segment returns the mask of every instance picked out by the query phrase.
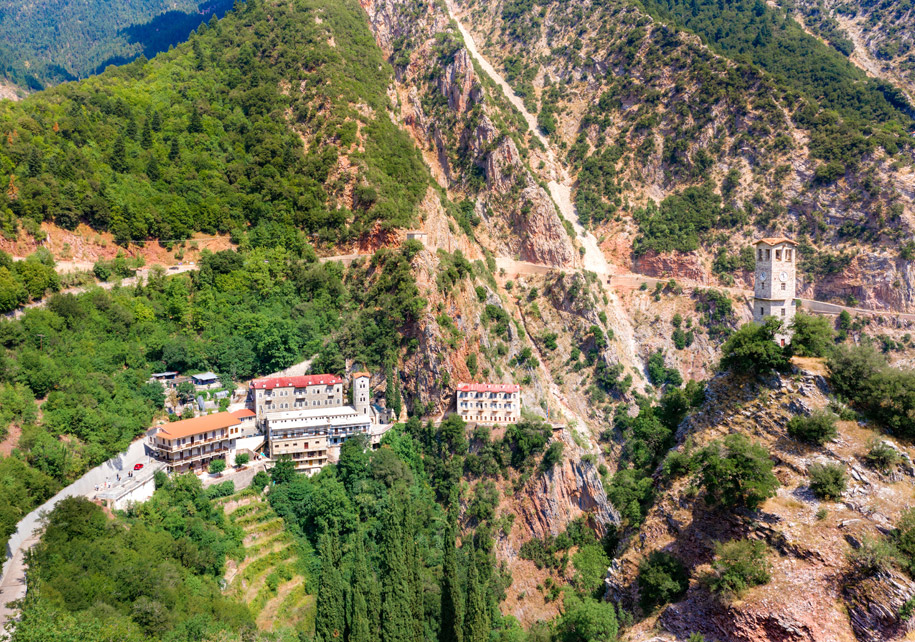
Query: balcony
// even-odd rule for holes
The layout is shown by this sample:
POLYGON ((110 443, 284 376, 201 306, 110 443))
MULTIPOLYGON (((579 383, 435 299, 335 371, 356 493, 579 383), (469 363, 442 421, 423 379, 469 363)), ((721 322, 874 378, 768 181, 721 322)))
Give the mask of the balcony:
POLYGON ((156 442, 155 438, 151 438, 149 441, 151 447, 158 450, 173 451, 183 450, 226 440, 230 438, 230 435, 221 435, 216 437, 201 440, 199 439, 184 444, 156 442))
POLYGON ((228 452, 228 448, 223 448, 197 454, 171 458, 161 456, 161 453, 157 453, 156 459, 172 466, 190 463, 226 454, 228 452))

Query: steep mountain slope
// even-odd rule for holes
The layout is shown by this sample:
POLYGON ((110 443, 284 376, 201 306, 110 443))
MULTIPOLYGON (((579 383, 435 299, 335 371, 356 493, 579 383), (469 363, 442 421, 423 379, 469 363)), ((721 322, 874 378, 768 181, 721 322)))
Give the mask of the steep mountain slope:
POLYGON ((184 40, 199 25, 224 14, 233 4, 228 0, 138 0, 112 3, 98 0, 76 3, 57 0, 40 0, 33 2, 4 1, 0 5, 0 75, 23 88, 34 91, 58 83, 84 77, 102 70, 107 65, 127 62, 140 55, 150 57, 184 40))
POLYGON ((413 222, 416 205, 425 194, 429 175, 407 135, 388 117, 389 99, 386 93, 391 73, 372 42, 357 4, 328 7, 319 1, 295 6, 251 3, 182 46, 151 61, 139 60, 78 84, 67 84, 23 101, 0 105, 0 125, 6 133, 0 152, 0 179, 7 188, 0 198, 0 211, 7 234, 15 234, 19 222, 31 231, 38 222, 49 220, 71 230, 80 220, 112 233, 120 245, 155 238, 165 241, 185 239, 192 230, 226 233, 253 225, 257 235, 296 237, 293 227, 334 240, 351 239, 369 231, 376 221, 403 226, 413 222))
MULTIPOLYGON (((910 308, 913 300, 907 254, 898 250, 912 230, 914 178, 910 135, 912 121, 838 54, 761 8, 764 19, 754 30, 783 29, 787 35, 759 48, 724 35, 710 48, 676 27, 684 8, 678 2, 657 10, 666 23, 627 3, 464 3, 462 15, 482 47, 539 115, 540 124, 567 153, 566 161, 579 181, 575 197, 580 216, 612 242, 613 261, 649 273, 661 273, 664 262, 673 265, 673 276, 684 269, 726 281, 739 265, 738 252, 752 237, 781 232, 800 238, 806 263, 802 290, 821 297, 853 295, 877 307, 910 308), (825 73, 818 75, 774 52, 791 47, 817 58, 825 73), (900 286, 873 293, 854 285, 859 276, 900 286), (742 45, 750 50, 744 62, 733 62, 725 56, 742 45)), ((724 19, 709 18, 710 6, 703 5, 697 28, 712 29, 724 19)), ((734 8, 737 24, 750 9, 741 3, 734 8)))
POLYGON ((884 79, 900 88, 908 97, 910 104, 915 95, 915 36, 913 8, 910 3, 879 1, 850 2, 815 0, 804 0, 796 3, 782 3, 789 10, 796 10, 804 25, 838 50, 849 56, 854 63, 875 77, 884 79))
POLYGON ((882 436, 869 425, 852 421, 838 422, 838 436, 821 446, 803 444, 785 432, 791 416, 812 414, 826 407, 832 392, 817 361, 798 361, 800 370, 792 376, 772 378, 763 385, 726 374, 711 380, 703 408, 679 427, 680 452, 694 455, 711 442, 739 433, 762 445, 775 462, 774 472, 781 488, 756 511, 726 508, 707 502, 693 468, 670 475, 658 470, 655 477, 660 497, 624 555, 614 562, 607 579, 608 597, 639 609, 638 567, 654 551, 668 551, 687 564, 691 579, 682 600, 655 613, 645 609, 646 618, 628 633, 628 640, 681 640, 698 631, 709 639, 734 640, 899 640, 912 626, 901 614, 905 602, 915 596, 915 584, 905 573, 894 567, 872 567, 849 551, 864 551, 895 528, 915 486, 910 444, 882 436), (716 593, 709 588, 716 543, 745 539, 766 542, 771 579, 766 584, 732 595, 716 593), (810 488, 810 466, 823 463, 841 464, 848 479, 847 489, 834 501, 818 498, 810 488), (867 461, 875 439, 887 441, 899 456, 899 466, 882 473, 867 461))

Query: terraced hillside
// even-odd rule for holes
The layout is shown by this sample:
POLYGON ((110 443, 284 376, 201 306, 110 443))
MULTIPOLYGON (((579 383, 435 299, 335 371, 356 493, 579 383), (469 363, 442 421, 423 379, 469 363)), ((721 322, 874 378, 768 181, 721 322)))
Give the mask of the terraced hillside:
POLYGON ((259 630, 279 632, 284 640, 287 635, 297 640, 295 630, 303 628, 311 630, 314 616, 314 596, 308 593, 307 574, 299 555, 295 539, 284 527, 282 520, 259 493, 250 488, 219 501, 231 522, 243 529, 245 556, 240 563, 229 562, 225 578, 225 593, 247 604, 255 618, 259 630))

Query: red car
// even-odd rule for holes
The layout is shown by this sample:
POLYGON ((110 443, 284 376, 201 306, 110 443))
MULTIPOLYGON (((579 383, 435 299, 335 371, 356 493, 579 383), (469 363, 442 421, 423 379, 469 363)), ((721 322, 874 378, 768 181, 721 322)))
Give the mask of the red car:
POLYGON ((134 467, 134 471, 138 471, 142 469, 144 465, 145 464, 140 463, 136 463, 134 467))

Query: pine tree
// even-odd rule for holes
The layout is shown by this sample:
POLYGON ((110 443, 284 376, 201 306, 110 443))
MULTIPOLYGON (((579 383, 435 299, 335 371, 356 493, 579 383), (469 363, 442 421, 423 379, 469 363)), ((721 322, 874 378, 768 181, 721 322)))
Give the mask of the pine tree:
POLYGON ((128 138, 135 139, 137 134, 137 125, 135 120, 131 114, 127 120, 125 131, 128 138))
POLYGON ((109 161, 111 167, 115 172, 122 173, 128 170, 126 155, 126 148, 124 138, 120 136, 115 139, 109 161))
POLYGON ((464 640, 468 642, 488 642, 490 631, 490 615, 486 595, 486 588, 479 576, 477 565, 476 553, 472 551, 468 561, 467 588, 467 598, 465 619, 464 640))
POLYGON ((150 149, 153 143, 152 134, 152 130, 149 117, 147 118, 144 123, 141 135, 141 146, 145 149, 150 149))
POLYGON ((156 132, 161 131, 162 123, 161 116, 158 111, 153 110, 151 117, 151 129, 156 132))
POLYGON ((176 136, 171 139, 170 149, 168 155, 169 160, 173 162, 179 159, 180 153, 179 142, 177 136, 176 136))
POLYGON ((203 131, 203 126, 201 117, 199 111, 196 106, 192 110, 188 127, 188 133, 199 133, 203 131))
POLYGON ((42 172, 43 163, 41 154, 38 148, 32 147, 29 151, 26 158, 26 164, 29 176, 34 177, 39 176, 42 172))
POLYGON ((445 544, 441 593, 441 608, 440 617, 441 627, 439 637, 440 642, 463 642, 464 611, 463 598, 459 576, 456 547, 456 508, 452 506, 449 516, 449 524, 445 539, 445 544))
POLYGON ((315 623, 315 642, 335 642, 343 638, 345 626, 345 615, 344 590, 342 576, 340 569, 340 557, 336 537, 325 534, 321 539, 320 545, 321 553, 321 571, 318 589, 315 623))
POLYGON ((152 181, 156 181, 160 179, 160 174, 158 162, 156 156, 153 154, 151 154, 148 161, 146 169, 146 173, 148 178, 152 181))

